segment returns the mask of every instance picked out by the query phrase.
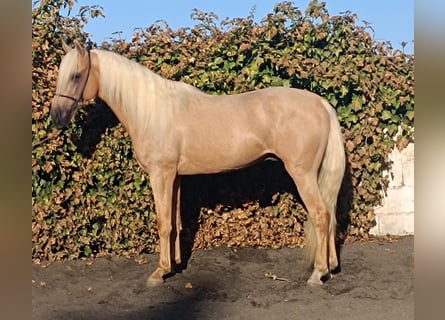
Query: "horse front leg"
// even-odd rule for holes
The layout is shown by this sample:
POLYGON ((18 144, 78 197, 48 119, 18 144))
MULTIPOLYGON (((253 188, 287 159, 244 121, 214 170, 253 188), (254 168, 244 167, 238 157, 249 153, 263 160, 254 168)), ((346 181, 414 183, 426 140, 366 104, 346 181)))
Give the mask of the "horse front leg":
POLYGON ((150 172, 150 181, 153 193, 157 215, 157 222, 160 245, 160 253, 159 264, 157 268, 148 278, 146 284, 147 287, 153 287, 164 282, 164 277, 172 272, 171 253, 171 235, 173 219, 172 218, 173 210, 176 210, 176 206, 173 206, 174 202, 173 194, 175 193, 174 189, 175 187, 176 171, 173 170, 157 169, 150 172))

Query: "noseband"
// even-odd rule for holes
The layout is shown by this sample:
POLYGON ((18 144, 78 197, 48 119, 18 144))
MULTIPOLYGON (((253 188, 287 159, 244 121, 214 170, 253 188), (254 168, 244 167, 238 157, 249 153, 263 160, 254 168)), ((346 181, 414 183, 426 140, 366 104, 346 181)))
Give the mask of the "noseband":
POLYGON ((57 96, 69 99, 73 101, 75 103, 72 105, 79 103, 80 100, 83 100, 83 95, 89 78, 91 67, 91 60, 90 49, 87 49, 88 55, 88 65, 87 76, 82 88, 82 90, 80 96, 77 98, 63 94, 55 93, 55 96, 57 96))

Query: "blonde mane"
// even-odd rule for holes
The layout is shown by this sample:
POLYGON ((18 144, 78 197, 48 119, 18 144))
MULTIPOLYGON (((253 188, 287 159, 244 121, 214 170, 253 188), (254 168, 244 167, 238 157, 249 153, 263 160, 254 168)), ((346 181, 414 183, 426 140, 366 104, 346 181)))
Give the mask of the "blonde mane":
POLYGON ((121 108, 124 113, 129 117, 128 121, 137 128, 150 129, 160 132, 164 132, 169 129, 169 126, 172 122, 176 109, 185 105, 185 100, 191 98, 185 98, 198 94, 204 94, 203 92, 187 84, 180 82, 165 79, 151 71, 147 68, 131 60, 125 58, 115 53, 102 50, 94 50, 99 58, 100 79, 101 79, 99 96, 103 97, 109 104, 113 104, 115 108, 121 108))

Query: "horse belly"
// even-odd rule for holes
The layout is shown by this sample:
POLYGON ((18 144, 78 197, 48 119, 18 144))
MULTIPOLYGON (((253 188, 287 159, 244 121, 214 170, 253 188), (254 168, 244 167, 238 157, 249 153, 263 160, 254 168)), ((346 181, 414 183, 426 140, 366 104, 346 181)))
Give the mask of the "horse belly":
POLYGON ((232 126, 215 130, 220 126, 213 127, 208 130, 198 130, 201 132, 195 132, 187 137, 180 154, 178 165, 178 173, 183 175, 215 173, 235 170, 249 166, 270 152, 265 141, 265 137, 251 130, 238 130, 232 123, 232 126))

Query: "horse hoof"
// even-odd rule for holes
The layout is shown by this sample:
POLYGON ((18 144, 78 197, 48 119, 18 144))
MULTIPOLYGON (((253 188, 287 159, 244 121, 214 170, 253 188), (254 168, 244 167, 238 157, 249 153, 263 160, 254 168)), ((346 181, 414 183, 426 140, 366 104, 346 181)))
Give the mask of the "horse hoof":
POLYGON ((327 281, 333 278, 333 275, 329 272, 322 276, 320 276, 320 274, 318 272, 314 271, 310 278, 307 280, 307 284, 312 287, 318 287, 322 285, 327 281))
POLYGON ((152 288, 160 285, 164 283, 164 280, 162 279, 153 278, 149 277, 146 282, 146 287, 148 288, 152 288))
POLYGON ((307 284, 312 287, 318 287, 322 285, 324 283, 319 279, 314 279, 310 278, 307 280, 307 284))

